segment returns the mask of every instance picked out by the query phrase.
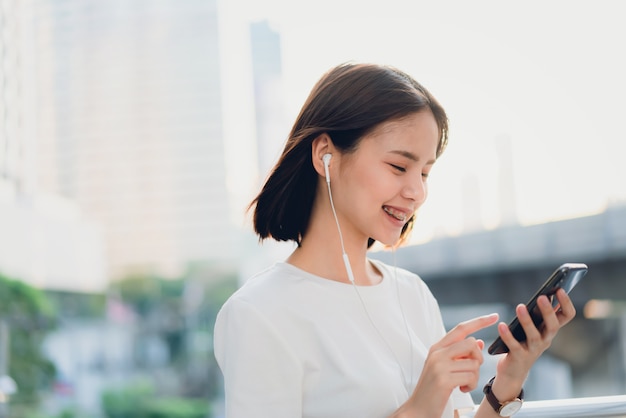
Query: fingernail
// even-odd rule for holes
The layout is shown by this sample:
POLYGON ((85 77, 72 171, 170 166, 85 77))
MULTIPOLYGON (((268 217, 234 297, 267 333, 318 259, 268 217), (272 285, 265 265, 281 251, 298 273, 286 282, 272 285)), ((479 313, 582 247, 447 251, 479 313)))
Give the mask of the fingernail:
POLYGON ((521 315, 525 316, 528 315, 528 311, 525 305, 521 304, 517 306, 522 308, 520 309, 519 310, 521 315))

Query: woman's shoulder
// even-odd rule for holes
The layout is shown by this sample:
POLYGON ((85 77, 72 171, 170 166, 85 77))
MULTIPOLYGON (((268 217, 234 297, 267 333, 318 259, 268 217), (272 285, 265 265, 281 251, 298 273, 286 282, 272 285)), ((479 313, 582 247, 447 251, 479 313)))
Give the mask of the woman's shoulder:
POLYGON ((264 297, 267 295, 272 295, 276 296, 277 292, 280 293, 284 291, 292 275, 288 267, 285 263, 275 263, 270 266, 246 279, 244 283, 239 287, 231 297, 231 299, 235 298, 246 299, 256 299, 264 297))
POLYGON ((272 311, 280 305, 284 308, 285 306, 293 303, 297 304, 302 292, 299 288, 301 280, 298 270, 286 263, 278 262, 255 274, 245 281, 241 287, 232 294, 224 306, 238 306, 245 305, 256 310, 266 312, 272 311))

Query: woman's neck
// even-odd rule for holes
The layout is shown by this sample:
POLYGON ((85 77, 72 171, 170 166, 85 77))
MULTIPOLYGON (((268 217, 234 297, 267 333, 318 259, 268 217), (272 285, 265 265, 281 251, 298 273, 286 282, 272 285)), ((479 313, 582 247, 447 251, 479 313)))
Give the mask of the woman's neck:
MULTIPOLYGON (((342 248, 339 239, 330 239, 326 236, 317 236, 313 233, 309 233, 302 241, 300 246, 288 257, 287 262, 305 271, 327 279, 345 283, 350 283, 344 261, 342 248)), ((356 285, 368 286, 378 284, 382 279, 382 275, 367 259, 367 241, 359 249, 354 245, 345 245, 346 252, 356 285)))
POLYGON ((368 238, 352 228, 349 221, 339 222, 339 229, 328 199, 325 183, 319 182, 318 187, 318 193, 313 205, 307 229, 298 248, 288 257, 287 262, 306 271, 321 277, 340 282, 350 283, 349 277, 344 260, 344 251, 348 258, 355 285, 372 285, 380 283, 382 275, 367 259, 367 244, 368 238))

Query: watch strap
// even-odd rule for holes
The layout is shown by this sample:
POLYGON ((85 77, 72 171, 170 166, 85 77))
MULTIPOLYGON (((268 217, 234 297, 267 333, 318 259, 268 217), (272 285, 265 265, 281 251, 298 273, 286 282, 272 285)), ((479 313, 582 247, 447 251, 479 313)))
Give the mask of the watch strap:
POLYGON ((524 397, 524 391, 522 387, 520 394, 517 397, 517 398, 503 403, 498 400, 491 390, 495 377, 492 377, 489 381, 483 388, 483 392, 487 400, 494 410, 499 414, 503 406, 508 403, 512 401, 517 401, 515 400, 523 401, 524 397))

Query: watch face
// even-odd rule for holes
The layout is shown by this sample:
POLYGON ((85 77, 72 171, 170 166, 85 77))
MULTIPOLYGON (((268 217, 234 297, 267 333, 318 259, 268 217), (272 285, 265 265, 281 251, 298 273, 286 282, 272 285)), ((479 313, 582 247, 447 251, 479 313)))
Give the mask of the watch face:
POLYGON ((522 406, 522 401, 518 399, 517 399, 507 403, 502 406, 499 412, 500 416, 505 417, 509 417, 511 416, 520 410, 522 406))

